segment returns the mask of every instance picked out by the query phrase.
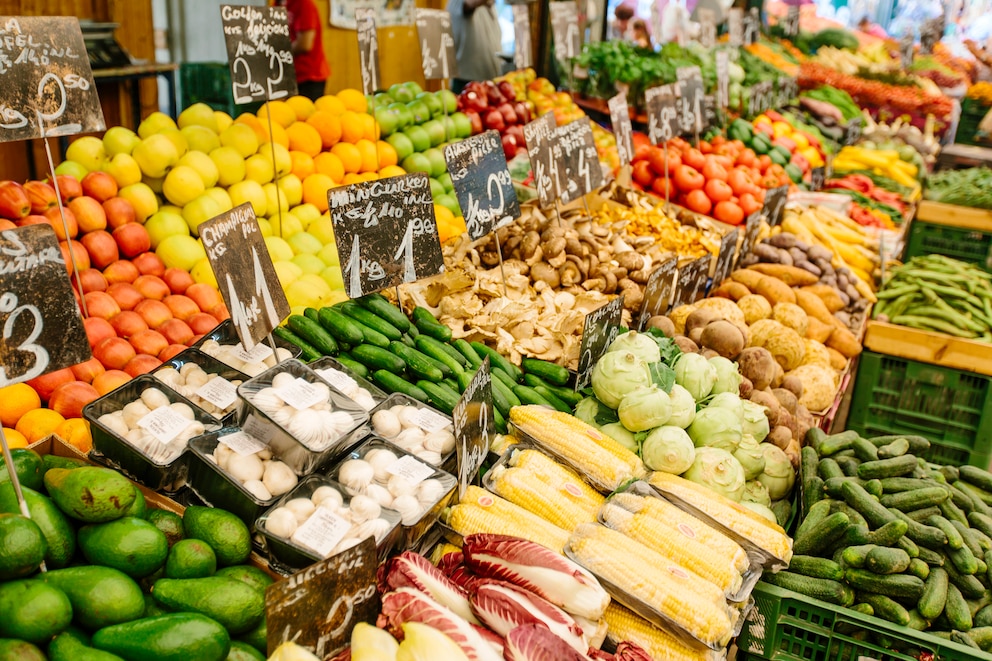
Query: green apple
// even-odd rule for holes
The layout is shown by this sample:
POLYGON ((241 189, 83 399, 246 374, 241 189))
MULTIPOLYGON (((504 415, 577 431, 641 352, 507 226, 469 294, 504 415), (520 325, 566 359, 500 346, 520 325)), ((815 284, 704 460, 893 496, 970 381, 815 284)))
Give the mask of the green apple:
POLYGON ((220 205, 224 211, 230 210, 233 206, 230 196, 225 189, 216 186, 205 190, 206 194, 214 198, 220 205))
POLYGON ((190 230, 186 221, 182 215, 169 211, 160 210, 146 220, 144 225, 149 235, 151 242, 151 249, 156 249, 161 242, 170 236, 177 235, 190 235, 190 230))
POLYGON ((303 231, 302 223, 290 212, 287 211, 282 214, 281 218, 275 214, 271 215, 268 220, 272 227, 273 234, 286 239, 298 233, 303 231))
POLYGON ((190 151, 198 151, 208 153, 220 146, 220 142, 218 134, 202 126, 196 125, 191 125, 183 128, 180 131, 187 143, 190 151))
POLYGON ((119 190, 118 196, 128 200, 135 209, 136 219, 139 223, 144 223, 146 219, 158 211, 159 203, 154 191, 149 186, 142 182, 138 182, 124 187, 119 190))
POLYGON ((295 256, 292 261, 301 268, 304 274, 310 273, 314 274, 318 274, 327 267, 321 259, 315 255, 303 253, 295 256))
POLYGON ((137 131, 139 136, 143 139, 168 129, 179 129, 176 123, 168 114, 157 111, 152 113, 140 123, 137 131))
POLYGON ((178 118, 178 125, 181 129, 190 126, 198 125, 208 129, 214 133, 219 133, 218 124, 212 108, 208 105, 204 103, 195 103, 181 112, 178 118))
POLYGON ((117 183, 119 188, 140 182, 142 177, 142 173, 139 165, 130 154, 121 152, 116 154, 104 164, 104 171, 114 178, 117 183))
POLYGON ((184 206, 205 192, 204 183, 198 171, 190 166, 178 165, 169 171, 164 180, 162 192, 166 199, 178 206, 184 206))
POLYGON ((246 179, 254 181, 260 184, 266 184, 272 181, 274 176, 274 172, 271 158, 267 158, 260 154, 254 154, 245 159, 245 165, 246 179))
POLYGON ((261 235, 264 237, 273 236, 273 231, 271 223, 265 218, 256 218, 256 222, 258 223, 260 230, 261 235))
POLYGON ((66 151, 66 158, 75 161, 91 172, 100 170, 108 155, 102 140, 94 136, 82 136, 72 141, 69 145, 66 151))
POLYGON ((196 171, 200 177, 205 188, 209 188, 215 186, 219 177, 219 172, 217 166, 207 153, 192 150, 179 159, 177 166, 186 166, 190 167, 196 171))
POLYGON ((220 133, 220 142, 222 146, 229 146, 233 147, 241 154, 242 158, 247 158, 257 152, 259 146, 257 137, 253 129, 247 125, 242 123, 233 123, 220 133))
POLYGON ((308 226, 307 231, 324 245, 333 244, 335 239, 333 223, 329 215, 323 215, 308 226))
MULTIPOLYGON (((280 210, 284 216, 289 213, 289 206, 285 196, 279 188, 274 183, 267 183, 262 186, 266 199, 266 206, 267 212, 271 217, 275 217, 280 210)), ((302 230, 302 223, 300 227, 302 230)))
POLYGON ((270 255, 274 261, 287 261, 291 262, 294 255, 293 251, 287 241, 277 236, 271 236, 264 239, 270 255))
POLYGON ((169 168, 173 166, 179 160, 179 155, 172 141, 166 136, 155 134, 145 139, 133 149, 132 155, 145 175, 154 178, 163 177, 169 168))
POLYGON ((275 153, 275 177, 281 177, 290 173, 292 169, 292 160, 288 150, 283 145, 276 143, 268 142, 261 145, 258 150, 257 155, 265 157, 271 165, 273 161, 273 150, 275 153))
POLYGON ((310 224, 321 217, 321 213, 317 207, 310 203, 303 203, 291 208, 291 211, 299 218, 305 229, 309 228, 310 224))
POLYGON ((81 164, 71 160, 66 160, 55 167, 55 173, 58 175, 69 175, 81 181, 84 176, 88 174, 88 170, 81 164))
POLYGON ((206 258, 205 250, 199 241, 188 235, 173 235, 168 237, 160 243, 155 252, 162 260, 168 268, 176 267, 190 272, 200 260, 206 258))
POLYGON ((218 180, 218 184, 223 187, 228 187, 244 180, 246 172, 244 157, 233 147, 220 147, 211 151, 209 155, 216 165, 219 175, 218 180))
POLYGON ((279 260, 273 262, 274 269, 281 284, 284 288, 296 280, 303 275, 303 271, 301 267, 294 262, 289 260, 279 260))
POLYGON ((327 266, 338 266, 340 263, 340 258, 336 244, 332 243, 327 243, 317 255, 327 266))
POLYGON ((122 153, 127 154, 131 154, 134 148, 140 143, 141 139, 138 135, 126 127, 119 126, 115 126, 108 129, 104 135, 103 139, 104 147, 108 155, 113 156, 122 153))
MULTIPOLYGON (((302 201, 302 197, 303 193, 301 180, 294 174, 288 174, 278 179, 277 185, 284 195, 291 209, 300 205, 302 201)), ((305 226, 307 223, 301 219, 305 226)))
POLYGON ((342 269, 337 265, 329 265, 320 272, 320 276, 327 284, 332 291, 344 292, 344 290, 342 269))
POLYGON ((236 207, 246 202, 250 202, 257 217, 265 216, 267 208, 267 197, 261 184, 253 180, 247 179, 231 186, 228 190, 232 202, 232 206, 236 207))
POLYGON ((183 207, 182 215, 188 227, 190 233, 195 236, 198 236, 198 229, 199 225, 206 221, 211 219, 227 210, 210 194, 204 193, 193 200, 183 207))
POLYGON ((301 231, 287 238, 287 241, 293 250, 294 255, 306 254, 315 255, 323 248, 323 243, 313 235, 305 231, 301 231))

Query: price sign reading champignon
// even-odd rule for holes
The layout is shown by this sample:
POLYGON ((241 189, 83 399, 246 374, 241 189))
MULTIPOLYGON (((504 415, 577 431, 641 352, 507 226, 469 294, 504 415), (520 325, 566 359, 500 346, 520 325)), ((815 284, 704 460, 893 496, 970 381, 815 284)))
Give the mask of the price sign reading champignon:
POLYGON ((679 270, 673 304, 676 308, 681 305, 694 303, 705 290, 709 276, 709 266, 712 260, 712 255, 708 254, 688 264, 679 270))
POLYGON ((14 141, 103 131, 106 127, 78 20, 73 17, 21 17, 1 16, 0 21, 0 133, 0 142, 14 141))
POLYGON ((646 284, 639 318, 637 326, 638 330, 643 330, 651 316, 663 315, 667 312, 677 272, 677 258, 673 257, 659 266, 653 271, 646 284))
POLYGON ((284 7, 261 7, 245 5, 221 5, 220 9, 231 77, 234 102, 240 104, 279 99, 297 95, 296 75, 289 34, 287 11, 284 7))
POLYGON ((589 385, 593 368, 600 358, 616 338, 619 333, 619 327, 622 321, 623 299, 622 295, 586 315, 582 335, 577 380, 575 390, 579 391, 589 385))
POLYGON ((525 69, 532 66, 532 52, 529 7, 529 3, 512 4, 513 25, 515 41, 514 64, 518 70, 525 69))
POLYGON ((555 55, 559 62, 567 62, 580 54, 581 44, 581 36, 579 30, 578 16, 576 3, 571 0, 549 2, 555 55))
POLYGON ((355 625, 360 622, 374 624, 380 610, 380 602, 376 589, 376 570, 378 565, 375 538, 368 537, 357 545, 314 564, 290 576, 267 587, 265 593, 268 654, 273 654, 276 647, 287 641, 292 641, 323 659, 333 657, 348 645, 355 625))
POLYGON ((763 212, 770 226, 774 227, 778 225, 782 222, 785 206, 788 196, 788 186, 780 186, 766 191, 763 212))
POLYGON ((202 224, 197 228, 220 290, 231 316, 233 324, 244 348, 249 351, 264 338, 290 314, 290 307, 280 284, 251 204, 247 202, 202 224))
POLYGON ((370 7, 360 7, 355 9, 356 25, 360 58, 360 67, 364 94, 369 95, 374 94, 376 90, 380 88, 380 74, 377 31, 375 22, 376 10, 370 7))
POLYGON ((0 387, 22 382, 88 360, 92 356, 80 313, 69 279, 64 258, 54 231, 47 223, 0 231, 0 329, 0 387))
POLYGON ((735 228, 722 237, 719 251, 712 281, 712 287, 718 287, 732 270, 736 260, 737 246, 739 235, 739 229, 735 228))
POLYGON ((633 157, 634 151, 632 141, 632 126, 626 94, 622 92, 609 99, 608 103, 613 131, 616 137, 620 166, 629 165, 633 157))
POLYGON ((548 113, 530 122, 524 126, 524 133, 527 150, 533 173, 534 182, 538 192, 539 205, 544 208, 554 205, 557 194, 561 187, 561 177, 557 161, 552 158, 552 144, 558 140, 556 121, 553 113, 548 113))
POLYGON ((422 64, 425 80, 450 79, 457 75, 457 67, 454 41, 451 30, 451 17, 447 10, 416 8, 416 25, 421 48, 422 64))
POLYGON ((603 184, 603 173, 599 161, 591 127, 591 121, 586 116, 557 129, 558 138, 552 145, 552 158, 562 164, 563 174, 562 180, 564 185, 559 191, 560 200, 566 204, 582 197, 603 184))
POLYGON ((670 84, 651 88, 645 90, 645 95, 648 119, 649 138, 652 144, 659 145, 664 143, 679 134, 681 126, 679 118, 678 103, 675 84, 670 84))
POLYGON ((463 210, 468 234, 474 240, 484 236, 519 217, 521 213, 515 190, 507 166, 499 133, 493 129, 484 133, 446 146, 444 153, 452 183, 460 205, 463 210))
POLYGON ((488 453, 494 430, 494 420, 490 362, 488 356, 476 372, 452 412, 454 432, 456 439, 456 453, 459 499, 463 496, 468 485, 473 482, 488 453))
POLYGON ((383 289, 441 273, 444 267, 428 177, 423 172, 332 188, 328 192, 328 200, 346 292, 352 299, 383 289))

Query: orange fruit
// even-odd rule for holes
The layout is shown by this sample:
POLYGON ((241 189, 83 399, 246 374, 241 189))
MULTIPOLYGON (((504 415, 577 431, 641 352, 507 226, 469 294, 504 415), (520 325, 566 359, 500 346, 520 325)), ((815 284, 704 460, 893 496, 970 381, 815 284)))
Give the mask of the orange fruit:
POLYGON ((313 163, 315 171, 330 177, 334 182, 339 183, 341 182, 345 173, 345 169, 341 159, 338 155, 330 152, 323 152, 313 159, 313 163))
POLYGON ((347 109, 343 102, 337 97, 333 95, 326 95, 317 99, 314 104, 317 111, 324 111, 336 116, 343 114, 347 109))
POLYGON ((360 114, 361 121, 363 122, 363 138, 372 141, 379 139, 379 127, 372 115, 364 114, 360 114))
POLYGON ((341 116, 341 121, 342 133, 341 140, 345 142, 353 144, 363 137, 364 133, 364 122, 359 113, 348 111, 341 116))
POLYGON ((88 453, 92 448, 92 438, 88 421, 82 418, 65 419, 53 432, 67 443, 84 453, 88 453))
POLYGON ((295 111, 287 102, 280 100, 266 102, 258 111, 257 116, 262 123, 267 125, 267 118, 270 112, 273 124, 278 124, 284 128, 288 128, 292 124, 297 121, 297 116, 295 111))
POLYGON ((301 180, 315 171, 314 162, 310 155, 299 151, 290 151, 291 165, 291 173, 296 175, 301 180))
POLYGON ((382 167, 379 174, 381 178, 400 176, 407 174, 406 171, 397 165, 390 165, 382 167))
POLYGON ((378 156, 378 161, 381 172, 383 168, 397 165, 398 161, 397 153, 395 149, 389 142, 379 140, 376 144, 378 156))
POLYGON ((379 179, 379 174, 373 171, 371 172, 363 172, 358 174, 359 178, 363 181, 373 181, 379 179))
MULTIPOLYGON (((274 122, 272 125, 273 142, 282 146, 288 149, 289 147, 289 140, 285 129, 279 124, 274 122)), ((264 124, 265 137, 261 142, 269 142, 268 126, 264 124)))
POLYGON ((257 139, 260 144, 268 141, 268 132, 261 121, 253 114, 246 112, 238 116, 233 122, 244 124, 250 127, 256 135, 257 139))
POLYGON ((346 173, 357 173, 361 170, 362 164, 362 155, 357 146, 344 142, 340 142, 332 148, 331 153, 340 158, 346 173))
POLYGON ((361 164, 359 172, 364 173, 378 171, 378 153, 374 143, 365 139, 361 139, 355 145, 358 150, 361 157, 361 164))
POLYGON ((363 93, 355 89, 348 88, 340 91, 336 96, 344 105, 346 109, 358 113, 363 113, 367 112, 368 106, 368 101, 363 93))
POLYGON ((5 427, 14 428, 22 416, 32 410, 40 408, 41 402, 39 395, 31 386, 24 383, 18 383, 0 389, 0 423, 5 427))
POLYGON ((41 408, 36 408, 24 414, 20 419, 15 427, 16 431, 20 432, 27 440, 28 444, 38 441, 53 433, 58 426, 65 422, 65 418, 54 410, 41 408))
POLYGON ((317 131, 320 137, 322 148, 327 151, 341 140, 342 132, 341 120, 339 116, 323 110, 318 110, 306 120, 306 123, 317 131))
POLYGON ((304 202, 314 205, 322 213, 328 210, 327 192, 331 187, 335 186, 335 182, 327 175, 319 173, 315 173, 308 176, 303 182, 303 198, 304 202))
POLYGON ((322 139, 318 131, 310 125, 304 122, 295 122, 285 130, 289 141, 289 149, 295 151, 300 151, 305 153, 312 157, 320 153, 322 146, 322 139))
POLYGON ((308 117, 314 113, 316 109, 314 103, 308 98, 303 96, 297 95, 286 100, 286 104, 294 111, 297 121, 305 121, 308 117))
POLYGON ((26 448, 29 444, 24 435, 14 429, 5 427, 3 429, 3 433, 10 449, 21 448, 26 448))
POLYGON ((358 183, 365 181, 362 176, 356 173, 349 173, 345 175, 342 183, 345 185, 350 185, 358 183))

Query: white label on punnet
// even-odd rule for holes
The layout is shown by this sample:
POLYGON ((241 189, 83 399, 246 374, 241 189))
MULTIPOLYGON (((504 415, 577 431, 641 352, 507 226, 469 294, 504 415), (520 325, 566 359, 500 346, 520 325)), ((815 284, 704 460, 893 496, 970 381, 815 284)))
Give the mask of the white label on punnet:
POLYGON ((289 405, 298 410, 303 410, 308 409, 317 404, 326 401, 326 386, 323 392, 301 377, 297 377, 294 381, 285 386, 277 389, 277 394, 289 405))
POLYGON ((138 422, 138 426, 150 434, 163 444, 168 444, 187 428, 193 421, 181 415, 168 406, 161 406, 143 417, 138 422))
POLYGON ((353 378, 341 371, 331 368, 320 369, 315 372, 322 378, 343 393, 351 392, 359 386, 353 378))
POLYGON ((422 429, 428 432, 434 432, 453 425, 451 420, 429 409, 418 408, 416 413, 412 417, 415 424, 422 429))
POLYGON ((215 376, 209 381, 197 390, 196 394, 204 400, 225 411, 235 403, 237 399, 237 394, 236 387, 229 381, 219 376, 215 376))
POLYGON ((233 433, 219 437, 218 441, 229 448, 237 454, 241 456, 253 455, 266 448, 267 446, 256 438, 243 431, 238 431, 233 433))
POLYGON ((236 357, 243 362, 254 363, 262 362, 274 354, 272 349, 268 346, 262 343, 257 343, 250 351, 246 351, 240 342, 234 347, 236 357))
POLYGON ((328 508, 321 506, 301 525, 297 529, 291 537, 291 541, 317 552, 321 557, 327 557, 338 543, 346 536, 352 524, 328 508))
POLYGON ((273 434, 275 430, 273 424, 258 417, 253 414, 249 414, 242 426, 244 432, 248 435, 262 441, 267 444, 271 442, 273 434))
POLYGON ((392 475, 398 475, 407 479, 416 484, 418 484, 429 478, 435 473, 435 469, 421 462, 409 455, 405 455, 392 463, 386 467, 386 472, 392 475))

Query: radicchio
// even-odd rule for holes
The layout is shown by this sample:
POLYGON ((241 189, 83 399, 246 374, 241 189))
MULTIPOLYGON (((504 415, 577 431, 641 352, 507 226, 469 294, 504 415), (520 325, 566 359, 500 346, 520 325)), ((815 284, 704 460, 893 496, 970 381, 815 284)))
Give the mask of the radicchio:
POLYGON ((444 555, 437 563, 437 569, 446 576, 449 576, 458 567, 462 565, 465 556, 460 552, 452 552, 444 555))
POLYGON ((432 627, 444 633, 462 649, 471 661, 501 661, 500 657, 487 640, 483 638, 471 624, 423 593, 411 588, 403 587, 383 595, 380 621, 384 623, 386 629, 398 637, 402 636, 401 626, 407 622, 418 622, 432 627))
POLYGON ((630 641, 623 641, 618 644, 616 650, 614 657, 614 661, 652 661, 652 657, 642 646, 630 641))
POLYGON ((504 661, 592 661, 588 656, 575 650, 544 626, 536 624, 518 626, 507 635, 504 651, 504 661))
POLYGON ((524 624, 539 624, 544 626, 579 652, 585 652, 588 647, 582 635, 582 630, 569 615, 546 600, 528 591, 508 583, 493 581, 480 585, 471 598, 472 607, 484 624, 498 634, 505 636, 513 629, 524 624))
POLYGON ((480 624, 473 611, 463 589, 445 576, 423 556, 409 551, 405 551, 388 562, 385 574, 385 591, 405 587, 413 588, 430 596, 436 601, 467 621, 474 624, 480 624))

